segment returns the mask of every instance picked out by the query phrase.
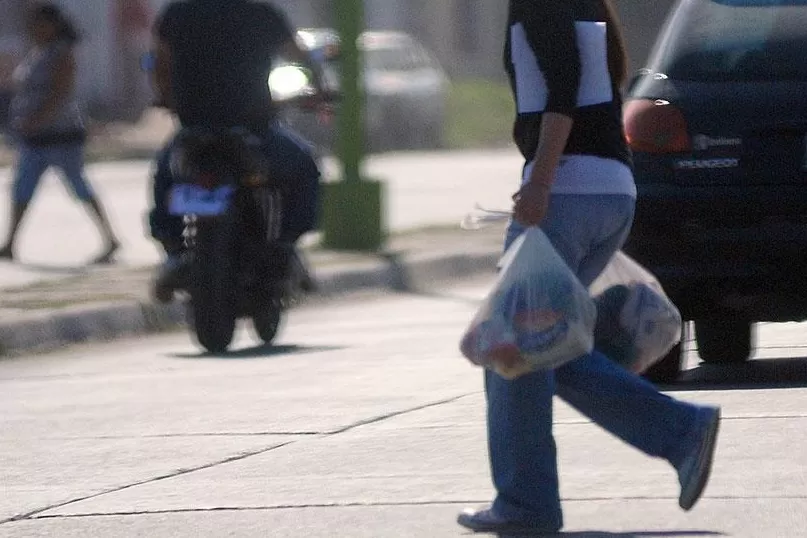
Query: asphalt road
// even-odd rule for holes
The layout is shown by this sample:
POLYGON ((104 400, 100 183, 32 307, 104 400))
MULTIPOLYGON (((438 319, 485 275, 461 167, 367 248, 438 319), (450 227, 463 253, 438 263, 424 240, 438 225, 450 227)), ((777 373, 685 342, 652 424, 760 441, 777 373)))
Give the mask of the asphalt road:
MULTIPOLYGON (((117 537, 446 537, 466 535, 453 521, 459 508, 487 502, 491 497, 484 431, 484 404, 480 372, 458 356, 457 340, 488 285, 484 280, 417 295, 360 295, 335 303, 317 303, 292 311, 276 350, 260 350, 246 334, 231 358, 201 356, 185 333, 71 350, 55 354, 0 361, 0 538, 112 536, 117 537)), ((558 444, 568 537, 801 537, 807 518, 807 363, 803 324, 761 325, 757 358, 742 368, 701 368, 691 350, 686 382, 669 389, 676 397, 723 406, 725 417, 712 481, 702 502, 688 515, 677 508, 677 478, 666 464, 645 457, 611 437, 561 403, 557 406, 555 430, 558 444)))

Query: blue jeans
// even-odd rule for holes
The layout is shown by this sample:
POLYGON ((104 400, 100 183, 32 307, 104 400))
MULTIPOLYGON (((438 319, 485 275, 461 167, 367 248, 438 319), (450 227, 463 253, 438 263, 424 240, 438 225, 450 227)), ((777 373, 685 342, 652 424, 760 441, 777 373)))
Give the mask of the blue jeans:
MULTIPOLYGON (((697 441, 695 431, 700 419, 699 408, 673 399, 658 392, 652 384, 622 368, 596 350, 553 371, 532 373, 510 382, 487 370, 485 376, 488 406, 488 436, 493 478, 498 494, 493 507, 497 514, 509 520, 559 530, 563 524, 559 494, 555 443, 552 432, 552 407, 555 394, 600 426, 648 455, 665 459, 675 466, 680 464, 697 441)), ((632 197, 615 195, 556 195, 551 198, 549 211, 542 228, 560 255, 586 287, 603 271, 615 252, 623 245, 632 224, 634 201, 632 197)), ((525 230, 519 223, 511 223, 507 236, 507 246, 525 230)))
MULTIPOLYGON (((305 233, 315 229, 318 217, 319 201, 320 173, 309 146, 304 140, 292 132, 278 125, 274 125, 265 133, 263 148, 274 179, 285 187, 284 192, 286 197, 280 241, 293 243, 305 233)), ((151 235, 165 246, 181 244, 184 225, 182 217, 171 215, 168 210, 169 194, 174 182, 170 167, 170 157, 173 146, 173 141, 159 152, 153 186, 154 205, 149 217, 151 235)))
POLYGON ((94 194, 84 175, 84 147, 81 143, 47 146, 35 146, 20 142, 19 147, 19 157, 12 190, 12 198, 15 204, 22 205, 28 204, 34 195, 42 176, 49 167, 57 168, 62 172, 65 179, 78 199, 88 202, 94 198, 94 194))

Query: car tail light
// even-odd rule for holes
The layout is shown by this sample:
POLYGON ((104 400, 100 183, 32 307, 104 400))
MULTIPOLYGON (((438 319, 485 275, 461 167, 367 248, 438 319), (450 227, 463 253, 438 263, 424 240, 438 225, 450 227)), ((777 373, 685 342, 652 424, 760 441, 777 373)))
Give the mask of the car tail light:
POLYGON ((691 144, 687 128, 687 122, 680 110, 664 100, 637 99, 626 102, 623 113, 626 137, 629 145, 634 151, 650 153, 668 153, 685 152, 691 150, 691 144))

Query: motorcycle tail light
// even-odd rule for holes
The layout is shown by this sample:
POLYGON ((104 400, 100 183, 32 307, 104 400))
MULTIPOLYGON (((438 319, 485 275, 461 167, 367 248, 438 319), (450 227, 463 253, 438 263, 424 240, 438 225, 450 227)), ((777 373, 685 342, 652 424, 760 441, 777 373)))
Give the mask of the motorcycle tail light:
POLYGON ((691 151, 691 144, 686 120, 682 112, 667 101, 663 100, 638 99, 626 102, 623 112, 623 117, 626 137, 631 150, 648 153, 674 153, 691 151))

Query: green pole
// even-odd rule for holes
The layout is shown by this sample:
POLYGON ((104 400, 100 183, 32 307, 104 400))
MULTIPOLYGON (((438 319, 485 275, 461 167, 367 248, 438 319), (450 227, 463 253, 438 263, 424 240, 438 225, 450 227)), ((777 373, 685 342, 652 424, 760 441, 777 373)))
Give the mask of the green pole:
POLYGON ((358 42, 364 27, 364 11, 363 0, 337 0, 335 4, 337 25, 340 41, 341 100, 339 105, 337 149, 342 165, 342 181, 324 184, 322 217, 323 247, 340 250, 377 251, 383 247, 385 237, 383 193, 383 183, 362 177, 361 167, 365 152, 363 89, 364 84, 362 54, 358 42))
POLYGON ((362 54, 357 44, 364 25, 364 15, 363 0, 340 0, 337 4, 337 22, 341 43, 342 99, 338 121, 339 134, 338 149, 343 168, 343 179, 350 182, 361 180, 361 166, 364 150, 363 92, 362 83, 362 54))

